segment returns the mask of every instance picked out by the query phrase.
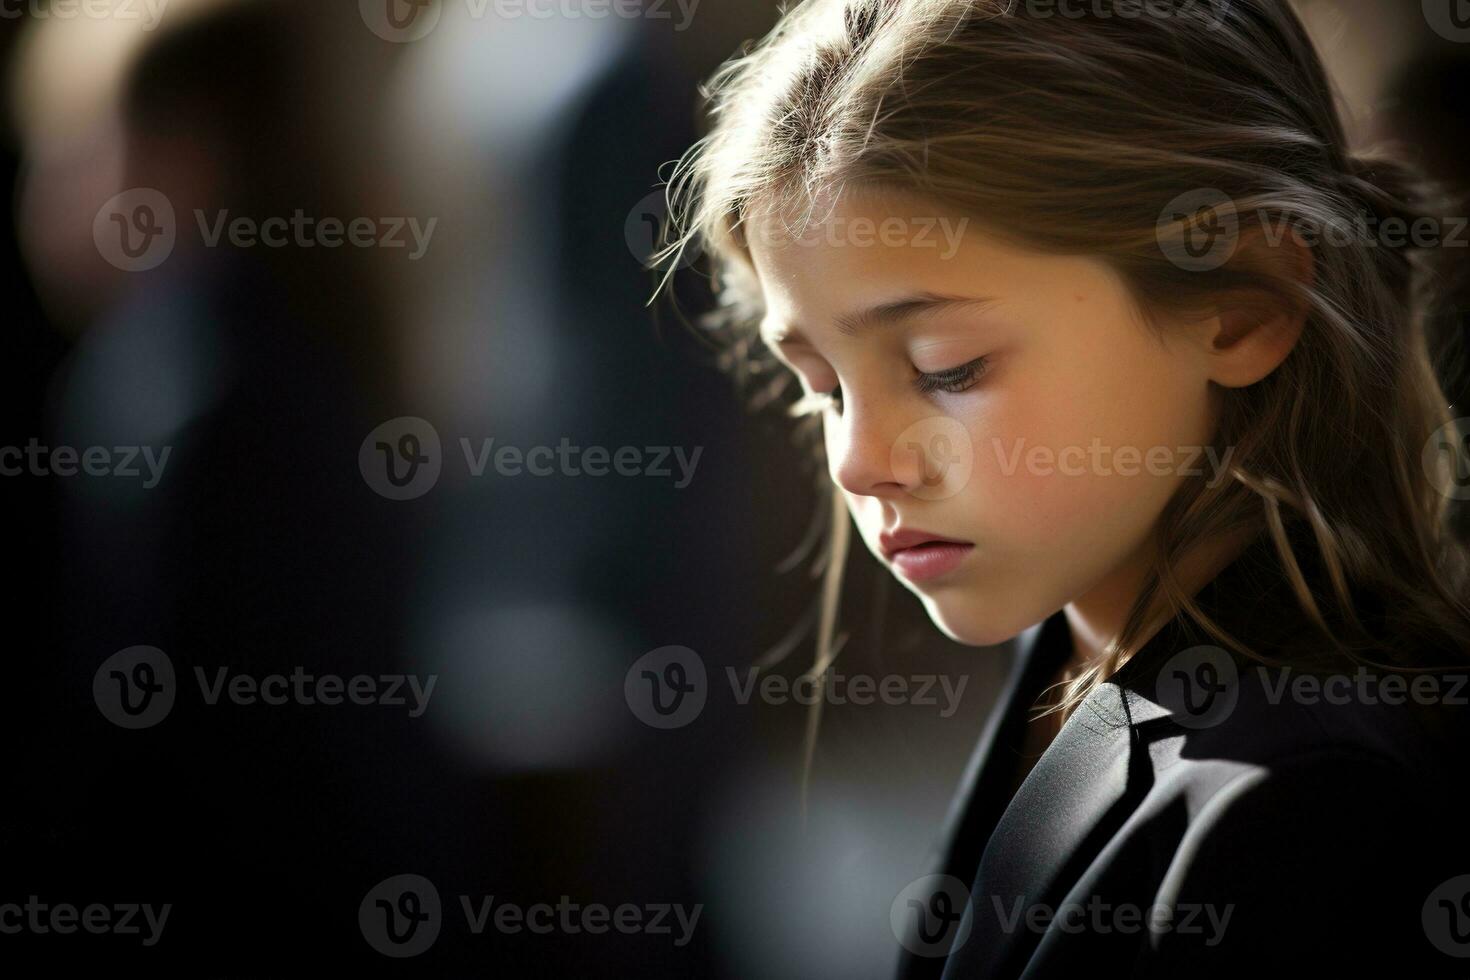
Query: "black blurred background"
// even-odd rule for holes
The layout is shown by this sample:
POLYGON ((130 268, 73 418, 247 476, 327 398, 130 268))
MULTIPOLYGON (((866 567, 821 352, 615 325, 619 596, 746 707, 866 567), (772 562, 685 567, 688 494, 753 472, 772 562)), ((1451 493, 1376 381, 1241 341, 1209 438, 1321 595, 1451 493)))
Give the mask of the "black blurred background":
MULTIPOLYGON (((1006 664, 1006 653, 950 645, 861 553, 850 560, 840 672, 967 678, 953 716, 919 704, 827 707, 814 764, 808 822, 800 820, 802 704, 737 703, 725 676, 759 662, 808 616, 817 592, 808 561, 788 562, 819 505, 809 462, 778 413, 750 414, 698 332, 681 321, 709 303, 698 269, 679 275, 674 303, 646 305, 657 279, 646 267, 668 164, 699 136, 698 82, 778 16, 765 0, 649 3, 640 17, 497 17, 464 0, 421 9, 433 29, 405 41, 354 1, 169 0, 155 24, 143 2, 90 6, 32 0, 4 4, 0 51, 7 101, 0 161, 5 179, 0 447, 167 447, 161 480, 30 473, 0 476, 5 515, 6 803, 0 814, 0 902, 172 904, 158 944, 118 935, 0 934, 0 968, 13 977, 80 963, 212 976, 371 974, 458 976, 881 977, 896 957, 888 903, 917 874, 1006 664), (206 704, 193 685, 194 668, 251 673, 438 676, 429 707, 206 704), (511 902, 702 905, 693 935, 470 933, 457 906, 460 895, 511 902), (437 220, 428 248, 205 247, 193 213, 437 220), (471 475, 460 448, 496 445, 699 449, 694 478, 471 475), (446 906, 443 930, 428 952, 400 961, 375 952, 358 926, 358 906, 379 881, 403 873, 432 880, 446 906), (177 704, 162 723, 135 732, 113 724, 93 699, 93 677, 111 655, 142 644, 167 652, 181 683, 177 704), (674 644, 696 651, 710 675, 708 705, 691 724, 665 731, 642 722, 623 694, 626 673, 644 653, 674 644), (363 477, 358 454, 370 432, 404 417, 426 420, 442 440, 440 479, 415 500, 389 500, 363 477), (109 261, 93 232, 110 199, 134 187, 158 190, 175 209, 176 245, 156 268, 128 273, 109 261)), ((1404 139, 1440 179, 1465 184, 1467 46, 1430 31, 1416 2, 1301 2, 1338 78, 1355 134, 1404 139)), ((809 638, 772 669, 790 680, 811 665, 809 638)))

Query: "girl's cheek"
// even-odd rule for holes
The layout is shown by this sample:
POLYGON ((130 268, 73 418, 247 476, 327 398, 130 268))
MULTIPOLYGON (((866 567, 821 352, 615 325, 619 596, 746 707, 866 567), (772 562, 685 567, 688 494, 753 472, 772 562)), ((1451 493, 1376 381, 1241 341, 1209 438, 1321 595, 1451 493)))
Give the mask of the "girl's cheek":
POLYGON ((1024 547, 1028 541, 1042 547, 1085 531, 1126 505, 1130 490, 1120 478, 1100 475, 1087 452, 1089 441, 1066 440, 1043 433, 1040 437, 1015 434, 1022 432, 1036 433, 1043 428, 1038 422, 976 436, 973 496, 975 512, 991 533, 1024 547))
POLYGON ((983 494, 988 523, 1001 535, 1043 540, 1063 534, 1078 521, 1090 519, 1090 509, 1084 482, 1049 471, 1040 454, 1032 454, 1029 445, 1018 454, 1011 447, 986 445, 986 469, 977 477, 984 482, 978 489, 983 494), (997 449, 1009 454, 1009 459, 996 460, 997 449))

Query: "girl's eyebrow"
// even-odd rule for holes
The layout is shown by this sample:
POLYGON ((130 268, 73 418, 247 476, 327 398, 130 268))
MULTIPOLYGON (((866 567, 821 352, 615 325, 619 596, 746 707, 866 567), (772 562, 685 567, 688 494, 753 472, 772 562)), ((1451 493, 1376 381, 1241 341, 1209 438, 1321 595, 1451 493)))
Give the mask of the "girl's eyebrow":
POLYGON ((964 297, 922 293, 881 304, 862 310, 837 316, 834 321, 839 332, 845 336, 854 336, 867 327, 888 325, 896 322, 921 316, 932 315, 958 307, 993 305, 997 301, 990 297, 964 297))
MULTIPOLYGON (((936 314, 957 308, 973 306, 987 307, 998 301, 990 297, 964 297, 925 293, 919 293, 835 317, 834 322, 839 333, 848 337, 855 336, 865 328, 882 326, 909 319, 936 314)), ((774 346, 814 346, 797 327, 787 325, 771 331, 768 342, 774 346)))

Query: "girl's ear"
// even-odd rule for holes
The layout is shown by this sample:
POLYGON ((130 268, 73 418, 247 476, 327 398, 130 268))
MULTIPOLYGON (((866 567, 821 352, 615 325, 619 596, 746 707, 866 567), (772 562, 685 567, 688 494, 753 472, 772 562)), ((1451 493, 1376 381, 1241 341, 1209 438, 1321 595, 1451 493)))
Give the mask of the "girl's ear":
POLYGON ((1286 359, 1302 335, 1309 308, 1305 295, 1315 284, 1315 262, 1312 251, 1292 233, 1283 235, 1273 242, 1258 228, 1242 234, 1228 268, 1267 276, 1278 287, 1230 293, 1219 301, 1216 316, 1206 323, 1206 335, 1209 380, 1228 388, 1245 388, 1267 377, 1286 359))

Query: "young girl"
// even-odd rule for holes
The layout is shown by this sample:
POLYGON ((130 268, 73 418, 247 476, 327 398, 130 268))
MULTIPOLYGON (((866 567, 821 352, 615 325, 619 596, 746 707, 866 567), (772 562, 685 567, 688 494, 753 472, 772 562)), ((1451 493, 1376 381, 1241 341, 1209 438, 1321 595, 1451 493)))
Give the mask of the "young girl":
MULTIPOLYGON (((807 0, 712 80, 712 130, 681 163, 669 190, 676 231, 667 259, 697 245, 711 257, 722 325, 745 372, 787 371, 801 389, 795 412, 819 414, 827 469, 840 501, 825 596, 833 600, 849 522, 950 638, 978 647, 1020 637, 1012 678, 965 774, 936 865, 893 903, 903 976, 1221 975, 1393 965, 1405 976, 1454 970, 1470 952, 1470 867, 1444 806, 1456 767, 1470 629, 1462 546, 1448 530, 1446 504, 1463 496, 1462 439, 1432 366, 1430 245, 1449 223, 1404 165, 1350 150, 1319 58, 1286 0, 807 0)), ((820 628, 818 669, 831 663, 832 604, 820 628)))

